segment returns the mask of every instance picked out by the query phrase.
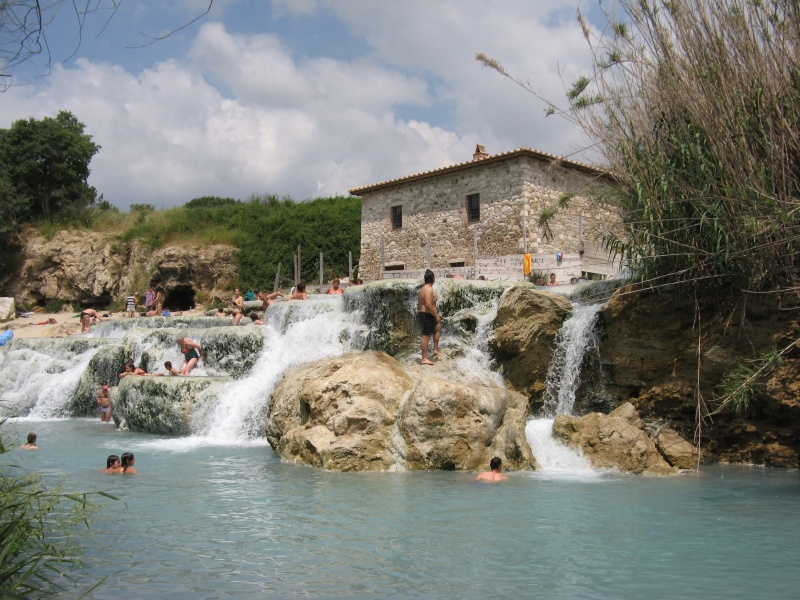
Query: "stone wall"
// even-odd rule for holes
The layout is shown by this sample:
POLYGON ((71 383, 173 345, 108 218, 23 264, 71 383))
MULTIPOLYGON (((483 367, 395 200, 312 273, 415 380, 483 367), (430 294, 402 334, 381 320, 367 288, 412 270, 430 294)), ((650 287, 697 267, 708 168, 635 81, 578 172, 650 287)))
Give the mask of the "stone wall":
POLYGON ((382 235, 384 240, 384 257, 386 266, 401 265, 406 269, 419 269, 427 266, 428 244, 430 244, 430 267, 447 268, 455 262, 462 262, 467 266, 474 265, 474 229, 478 229, 477 244, 479 257, 521 254, 525 248, 521 216, 525 215, 528 251, 534 254, 577 253, 579 249, 579 214, 583 213, 583 239, 593 239, 594 226, 605 227, 619 222, 615 211, 590 200, 589 194, 608 185, 608 179, 595 173, 584 172, 522 152, 512 152, 507 159, 485 159, 433 174, 362 192, 362 220, 359 274, 365 279, 380 279, 382 235), (568 205, 551 224, 554 240, 547 242, 537 220, 542 209, 556 204, 564 194, 574 194, 568 205), (480 221, 468 222, 466 197, 471 194, 480 194, 480 221), (392 229, 391 210, 392 206, 402 206, 402 229, 392 229))

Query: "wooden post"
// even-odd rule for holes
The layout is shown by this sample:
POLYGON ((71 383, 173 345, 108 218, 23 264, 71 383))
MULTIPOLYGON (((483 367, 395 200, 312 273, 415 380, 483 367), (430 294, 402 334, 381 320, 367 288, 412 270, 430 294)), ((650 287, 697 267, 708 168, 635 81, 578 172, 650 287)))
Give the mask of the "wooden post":
POLYGON ((319 275, 320 287, 324 286, 323 280, 324 282, 323 275, 323 254, 324 253, 320 252, 319 261, 319 275))
POLYGON ((477 271, 478 249, 478 228, 476 224, 473 230, 473 266, 477 271))
POLYGON ((352 281, 353 277, 352 255, 352 251, 349 251, 348 254, 349 255, 348 260, 349 267, 348 276, 349 277, 348 281, 348 285, 349 285, 349 281, 352 281))
POLYGON ((381 261, 381 268, 379 276, 379 280, 383 278, 383 273, 385 269, 385 262, 384 241, 384 237, 385 236, 381 235, 380 249, 381 261))
POLYGON ((296 284, 300 282, 302 278, 301 269, 301 247, 302 246, 298 245, 297 250, 297 277, 296 284))
POLYGON ((278 291, 280 283, 281 262, 279 262, 277 268, 273 289, 273 293, 274 292, 278 291))

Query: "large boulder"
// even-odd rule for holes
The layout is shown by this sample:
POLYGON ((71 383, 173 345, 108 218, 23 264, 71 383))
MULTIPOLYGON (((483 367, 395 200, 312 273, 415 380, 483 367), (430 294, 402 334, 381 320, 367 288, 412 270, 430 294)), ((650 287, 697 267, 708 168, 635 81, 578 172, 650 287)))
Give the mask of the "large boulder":
POLYGON ((554 436, 569 446, 580 450, 596 468, 613 468, 636 474, 666 475, 676 473, 677 469, 669 464, 659 452, 654 442, 642 428, 642 423, 632 405, 628 404, 620 407, 608 415, 600 413, 591 413, 583 417, 568 415, 559 415, 555 420, 553 426, 554 436))
POLYGON ((332 470, 388 470, 401 460, 397 450, 394 430, 401 402, 413 392, 414 383, 398 362, 383 353, 371 351, 359 354, 346 355, 302 366, 288 371, 273 393, 266 430, 269 443, 278 454, 287 459, 332 470))
POLYGON ((215 403, 225 383, 229 383, 231 379, 223 377, 174 377, 128 376, 123 378, 117 388, 111 390, 112 415, 126 428, 133 431, 175 436, 188 435, 191 431, 192 416, 199 406, 215 403))
POLYGON ((0 322, 8 321, 16 316, 16 307, 15 303, 14 298, 6 297, 0 297, 0 322))
POLYGON ((499 456, 507 468, 533 468, 536 463, 524 435, 526 419, 526 399, 518 393, 501 388, 454 383, 435 377, 426 377, 419 382, 403 408, 400 419, 401 430, 406 448, 406 460, 412 469, 474 470, 486 467, 492 457, 499 456))
POLYGON ((493 456, 500 456, 508 469, 534 469, 536 464, 525 439, 525 397, 505 389, 449 382, 433 377, 423 377, 416 382, 398 361, 381 352, 369 351, 319 361, 290 370, 276 388, 272 398, 266 432, 271 446, 283 458, 332 470, 457 469, 471 470, 484 467, 493 456))
POLYGON ((516 390, 528 396, 531 412, 536 412, 541 406, 548 368, 552 358, 555 339, 565 319, 571 314, 572 307, 568 299, 560 295, 521 286, 510 287, 502 296, 494 323, 495 337, 490 347, 493 357, 503 369, 505 380, 516 390))

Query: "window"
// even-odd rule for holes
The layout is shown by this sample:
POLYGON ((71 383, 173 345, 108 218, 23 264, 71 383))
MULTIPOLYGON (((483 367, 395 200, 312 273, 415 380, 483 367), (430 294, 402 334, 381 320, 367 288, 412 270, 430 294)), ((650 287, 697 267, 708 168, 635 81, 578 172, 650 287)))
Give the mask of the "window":
POLYGON ((384 270, 387 271, 403 271, 404 269, 404 265, 405 264, 402 263, 398 264, 388 264, 384 266, 384 270))
POLYGON ((391 206, 391 221, 393 229, 402 229, 402 206, 391 206))
POLYGON ((467 196, 467 214, 468 222, 473 222, 480 221, 480 194, 471 194, 467 196))

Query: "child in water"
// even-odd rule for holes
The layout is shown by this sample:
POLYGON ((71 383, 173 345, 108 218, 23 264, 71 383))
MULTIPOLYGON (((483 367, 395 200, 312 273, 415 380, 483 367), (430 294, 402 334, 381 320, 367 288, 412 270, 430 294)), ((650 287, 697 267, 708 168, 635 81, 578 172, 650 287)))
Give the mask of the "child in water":
POLYGON ((107 465, 105 471, 108 473, 117 473, 122 472, 121 462, 119 457, 116 455, 109 455, 107 458, 107 465))
POLYGON ((134 462, 134 457, 133 453, 126 452, 121 455, 121 473, 126 474, 134 474, 138 472, 133 468, 134 462))

